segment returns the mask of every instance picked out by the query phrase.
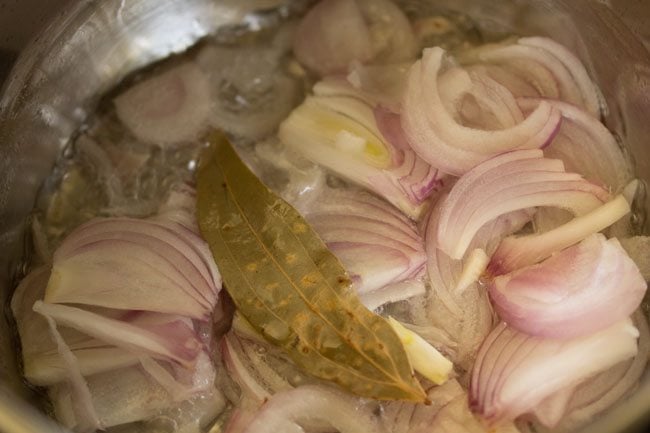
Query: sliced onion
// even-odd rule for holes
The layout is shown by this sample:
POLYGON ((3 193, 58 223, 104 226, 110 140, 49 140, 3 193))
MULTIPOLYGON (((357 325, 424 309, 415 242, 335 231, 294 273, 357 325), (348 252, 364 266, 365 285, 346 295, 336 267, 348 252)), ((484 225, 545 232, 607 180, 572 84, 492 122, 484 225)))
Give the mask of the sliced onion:
POLYGON ((277 393, 262 406, 246 429, 244 433, 304 432, 302 427, 325 422, 341 433, 353 433, 364 432, 373 433, 386 432, 378 418, 373 412, 372 404, 333 388, 313 385, 306 385, 287 391, 277 393))
POLYGON ((266 360, 266 354, 260 353, 265 349, 248 340, 239 337, 231 332, 224 336, 221 342, 221 353, 227 370, 246 396, 261 404, 276 393, 294 388, 287 380, 269 366, 266 360))
POLYGON ((295 35, 293 49, 295 55, 301 64, 321 75, 344 71, 350 63, 355 60, 365 62, 373 56, 373 50, 370 30, 366 24, 361 9, 355 0, 325 0, 320 2, 310 10, 300 23, 295 35))
POLYGON ((580 106, 596 118, 600 118, 600 92, 589 76, 585 68, 578 58, 564 46, 550 39, 541 37, 520 38, 515 44, 489 44, 462 54, 461 59, 464 63, 487 62, 501 66, 506 72, 492 70, 492 77, 496 79, 511 90, 517 96, 539 96, 558 99, 580 106), (523 87, 507 75, 514 75, 536 89, 536 95, 531 95, 529 91, 519 92, 523 87))
POLYGON ((404 433, 424 431, 425 428, 430 431, 435 429, 437 416, 453 399, 466 397, 464 390, 458 382, 452 379, 440 386, 436 386, 427 391, 427 398, 430 402, 430 405, 416 404, 405 402, 392 402, 384 404, 382 414, 381 412, 383 422, 391 433, 404 433))
POLYGON ((286 119, 280 127, 279 137, 289 147, 299 152, 307 158, 364 187, 380 195, 409 215, 415 218, 421 211, 423 202, 440 184, 438 172, 418 157, 409 149, 401 149, 399 144, 390 142, 384 138, 376 123, 373 107, 364 102, 362 97, 340 96, 311 96, 286 119))
MULTIPOLYGON (((413 223, 403 216, 389 204, 365 192, 352 190, 331 189, 324 192, 307 214, 306 218, 331 250, 341 261, 350 274, 360 295, 368 295, 387 286, 418 279, 423 276, 426 257, 422 240, 413 223)), ((421 283, 415 292, 422 292, 424 287, 421 283)), ((403 295, 413 295, 412 290, 405 290, 403 295)))
POLYGON ((44 303, 38 300, 34 305, 33 310, 44 316, 51 318, 61 325, 70 327, 113 345, 138 353, 145 353, 158 358, 176 361, 185 366, 191 366, 202 349, 202 345, 193 330, 181 319, 164 315, 155 316, 156 313, 143 314, 131 321, 113 319, 74 307, 44 303))
POLYGON ((577 384, 589 377, 633 356, 637 353, 637 338, 640 334, 628 318, 608 328, 590 335, 567 340, 545 339, 522 334, 502 324, 496 327, 486 339, 480 350, 473 370, 470 389, 470 402, 473 410, 488 422, 494 424, 504 420, 512 420, 521 415, 534 410, 537 405, 555 392, 577 384))
POLYGON ((365 62, 372 60, 382 63, 396 63, 414 59, 416 52, 416 42, 409 21, 395 4, 387 0, 323 0, 313 7, 301 21, 295 35, 293 49, 296 57, 300 63, 322 76, 343 71, 354 61, 365 62))
POLYGON ((647 285, 635 264, 628 256, 616 239, 607 240, 602 234, 595 234, 576 245, 566 249, 537 265, 527 267, 506 275, 495 278, 489 287, 491 299, 499 316, 513 328, 530 335, 553 338, 571 338, 590 334, 608 327, 632 314, 640 304, 646 291, 647 285))
POLYGON ((438 47, 425 50, 422 60, 415 63, 412 67, 409 75, 402 114, 402 118, 404 129, 411 145, 418 155, 435 167, 449 174, 460 175, 493 156, 510 150, 542 147, 549 143, 559 127, 561 117, 559 111, 547 104, 542 104, 522 122, 513 127, 496 131, 489 131, 469 128, 458 123, 446 109, 441 98, 438 80, 446 61, 445 52, 438 47))
MULTIPOLYGON (((470 368, 480 345, 493 327, 492 309, 484 288, 475 283, 461 291, 456 290, 464 267, 464 262, 453 259, 437 248, 436 243, 440 208, 438 204, 431 213, 426 230, 426 248, 428 255, 427 269, 431 290, 427 302, 427 315, 431 323, 446 331, 457 345, 453 362, 463 368, 470 368)), ((499 217, 480 229, 474 241, 474 246, 491 252, 503 236, 518 230, 529 221, 532 213, 526 209, 499 217)))
POLYGON ((210 110, 209 89, 207 78, 194 63, 188 62, 137 84, 115 98, 116 111, 119 118, 135 137, 145 142, 163 146, 196 139, 206 126, 210 110))
POLYGON ((440 75, 438 82, 441 100, 446 109, 465 126, 485 130, 495 130, 514 127, 525 119, 515 98, 509 90, 485 74, 477 71, 470 71, 457 67, 451 67, 440 75))
POLYGON ((209 84, 208 93, 211 102, 209 123, 214 127, 246 140, 255 141, 271 135, 291 110, 302 99, 302 89, 299 82, 287 72, 284 63, 287 53, 290 49, 283 41, 288 38, 287 30, 281 28, 271 40, 262 44, 242 47, 208 45, 198 53, 196 62, 207 76, 209 84))
POLYGON ((552 206, 567 209, 578 215, 585 214, 602 204, 609 196, 606 190, 583 179, 578 175, 565 172, 561 161, 542 158, 542 150, 521 150, 507 153, 493 158, 471 170, 456 183, 448 196, 441 205, 440 218, 437 237, 437 246, 452 258, 461 259, 476 233, 484 224, 500 215, 517 210, 540 206, 552 206))
MULTIPOLYGON (((39 314, 33 311, 32 307, 36 301, 42 299, 49 276, 49 269, 42 267, 33 271, 24 278, 16 289, 12 298, 11 306, 20 336, 24 375, 27 380, 38 386, 49 386, 66 380, 68 374, 65 361, 60 355, 56 342, 52 340, 47 321, 39 314)), ((82 375, 86 376, 135 364, 139 361, 137 355, 101 341, 67 327, 62 327, 57 330, 76 359, 76 363, 82 375)))
MULTIPOLYGON (((362 93, 365 99, 371 102, 375 105, 380 105, 386 107, 391 110, 397 112, 401 111, 401 104, 406 84, 410 63, 399 63, 384 65, 363 65, 355 61, 350 67, 350 71, 346 78, 347 82, 353 86, 358 92, 362 93)), ((336 82, 335 79, 328 78, 322 82, 336 82)), ((331 91, 334 92, 336 88, 333 85, 331 91)), ((345 86, 340 86, 342 91, 345 86)), ((322 89, 314 90, 318 92, 322 89)))
POLYGON ((464 432, 469 433, 519 433, 512 423, 504 423, 498 426, 489 428, 485 426, 474 417, 468 406, 466 393, 459 383, 453 379, 440 386, 431 388, 426 395, 431 404, 426 405, 401 402, 397 403, 390 403, 384 406, 382 417, 391 433, 422 433, 432 431, 446 433, 464 432))
POLYGON ((426 294, 426 285, 422 278, 416 279, 411 279, 387 285, 379 289, 370 292, 364 293, 359 296, 361 301, 366 308, 370 310, 376 310, 384 305, 401 301, 426 294))
POLYGON ((417 54, 417 45, 412 27, 408 19, 397 5, 392 0, 356 0, 364 16, 365 21, 369 24, 369 29, 372 43, 373 63, 392 64, 414 60, 417 54))
POLYGON ((72 409, 75 414, 75 426, 81 431, 90 431, 98 429, 102 429, 106 426, 99 418, 93 403, 91 392, 87 383, 81 373, 77 360, 63 339, 57 328, 55 321, 52 317, 44 316, 47 322, 53 339, 56 343, 58 351, 62 358, 70 388, 70 400, 72 409))
POLYGON ((616 366, 587 380, 576 387, 567 406, 565 415, 557 425, 552 425, 554 428, 553 432, 564 433, 569 433, 584 425, 598 415, 635 390, 645 371, 650 351, 650 334, 644 311, 639 311, 633 315, 635 325, 641 333, 638 342, 638 351, 633 360, 620 363, 616 366))
POLYGON ((52 272, 44 300, 53 303, 66 302, 126 309, 134 309, 172 313, 200 319, 207 318, 215 305, 221 281, 205 242, 190 230, 176 222, 167 220, 141 220, 125 218, 94 219, 79 227, 69 235, 55 253, 52 272))
POLYGON ((585 214, 549 231, 543 233, 517 237, 509 237, 503 240, 493 255, 487 270, 492 276, 502 275, 525 266, 537 263, 554 253, 581 241, 590 235, 598 232, 606 228, 630 212, 630 206, 624 195, 620 195, 605 204, 585 214))
MULTIPOLYGON (((150 418, 157 414, 160 410, 173 404, 173 400, 166 390, 156 383, 143 371, 138 367, 131 367, 94 375, 88 378, 88 386, 93 397, 93 401, 99 419, 103 426, 108 427, 142 420, 150 418)), ((75 427, 80 431, 76 413, 72 410, 69 391, 66 386, 61 385, 54 388, 50 393, 54 406, 57 419, 69 427, 75 427)))
MULTIPOLYGON (((571 104, 554 100, 544 100, 562 112, 563 121, 559 132, 551 144, 545 151, 545 156, 564 160, 567 170, 581 174, 590 181, 598 182, 608 187, 615 192, 620 192, 632 179, 632 168, 616 139, 600 121, 588 113, 571 104)), ((543 100, 534 98, 519 98, 518 103, 526 111, 534 109, 543 100)))

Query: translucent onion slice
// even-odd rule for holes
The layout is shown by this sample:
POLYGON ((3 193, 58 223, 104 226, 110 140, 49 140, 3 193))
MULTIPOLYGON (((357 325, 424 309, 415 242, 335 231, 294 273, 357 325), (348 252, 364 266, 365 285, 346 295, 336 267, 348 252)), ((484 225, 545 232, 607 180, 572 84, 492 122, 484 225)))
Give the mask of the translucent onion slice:
POLYGON ((213 127, 246 140, 256 141, 274 133, 280 123, 302 98, 302 89, 298 81, 287 72, 285 61, 290 49, 289 43, 291 26, 287 28, 281 27, 273 37, 260 43, 236 47, 225 45, 207 45, 197 54, 196 62, 208 77, 211 107, 209 122, 213 127))
POLYGON ((364 20, 363 13, 355 0, 326 0, 320 2, 309 11, 301 21, 294 37, 293 52, 300 63, 321 75, 344 71, 350 63, 355 60, 365 62, 373 56, 373 51, 370 30, 364 20))
POLYGON ((392 64, 414 60, 417 54, 417 47, 414 32, 408 19, 399 7, 392 0, 356 0, 369 26, 373 50, 373 63, 392 64))
MULTIPOLYGON (((161 410, 173 404, 173 398, 165 389, 150 378, 148 374, 143 371, 138 367, 131 367, 94 375, 88 378, 88 385, 98 417, 104 428, 150 418, 154 416, 161 410), (129 404, 124 404, 127 397, 129 404)), ((67 427, 79 429, 78 413, 73 409, 69 388, 63 384, 51 389, 50 394, 57 420, 67 427)))
POLYGON ((52 303, 65 302, 131 310, 135 309, 183 315, 197 319, 206 319, 216 303, 221 284, 221 280, 205 243, 199 236, 178 222, 158 217, 158 219, 142 220, 123 218, 95 219, 79 227, 68 236, 54 255, 52 272, 45 296, 46 301, 52 303))
POLYGON ((548 257, 555 252, 559 251, 581 241, 590 235, 598 232, 608 227, 630 212, 630 206, 624 195, 619 195, 603 205, 598 207, 587 213, 544 233, 515 237, 508 237, 503 240, 493 255, 487 269, 489 275, 496 276, 505 274, 525 266, 534 264, 548 257))
POLYGON ((597 373, 605 370, 618 363, 631 358, 637 353, 637 340, 639 333, 629 318, 596 333, 568 340, 548 339, 523 334, 503 324, 496 327, 486 339, 481 348, 473 369, 470 387, 470 402, 472 409, 489 423, 495 424, 504 420, 513 420, 523 414, 533 411, 537 405, 556 392, 578 384, 597 373))
POLYGON ((414 35, 408 19, 393 2, 386 0, 326 0, 320 2, 309 11, 301 21, 295 34, 293 48, 295 56, 301 64, 322 76, 345 71, 353 61, 366 62, 371 60, 382 63, 396 63, 414 59, 416 52, 416 44, 414 35))
POLYGON ((382 134, 376 122, 373 108, 361 98, 346 96, 311 96, 287 118, 280 127, 279 137, 288 146, 312 161, 322 165, 336 173, 380 195, 413 218, 417 217, 421 211, 424 199, 440 186, 438 171, 416 156, 412 150, 400 148, 398 144, 389 142, 382 134))
POLYGON ((582 62, 570 51, 562 45, 548 38, 540 37, 519 38, 515 44, 488 44, 461 54, 460 58, 463 63, 487 62, 498 65, 507 72, 492 71, 492 77, 496 79, 511 90, 517 96, 533 96, 528 92, 521 92, 522 86, 509 75, 513 75, 526 82, 535 89, 538 96, 558 99, 582 107, 595 118, 600 118, 600 92, 589 76, 582 62))
POLYGON ((550 206, 564 208, 580 216, 601 205, 610 196, 606 190, 585 180, 577 174, 565 173, 562 161, 543 158, 542 150, 520 150, 507 153, 493 158, 479 165, 458 180, 441 206, 436 246, 455 260, 462 258, 476 233, 484 224, 499 216, 513 211, 540 206, 550 206))
POLYGON ((424 50, 423 58, 411 67, 405 95, 402 117, 403 126, 410 144, 423 159, 444 172, 455 175, 461 175, 482 162, 498 154, 516 149, 537 148, 547 145, 559 128, 561 117, 559 111, 548 104, 542 104, 522 122, 511 128, 494 131, 481 130, 464 126, 458 123, 446 109, 440 94, 439 76, 444 70, 444 64, 450 62, 442 49, 438 47, 424 50))
POLYGON ((278 393, 268 400, 256 414, 244 432, 249 433, 275 433, 279 432, 294 433, 304 432, 303 426, 326 423, 340 433, 385 433, 386 431, 373 411, 373 405, 336 389, 323 386, 311 385, 304 385, 288 391, 278 393))
POLYGON ((455 433, 459 432, 474 433, 515 433, 519 431, 510 423, 504 423, 498 426, 489 428, 483 425, 471 412, 468 406, 466 393, 460 384, 455 380, 451 380, 440 386, 432 387, 426 395, 431 404, 426 405, 401 402, 390 403, 385 405, 382 414, 385 423, 391 433, 417 433, 432 432, 455 433))
POLYGON ((137 84, 115 98, 114 102, 117 114, 122 123, 132 132, 135 137, 145 142, 164 146, 196 139, 206 126, 210 110, 209 87, 207 78, 194 63, 188 62, 183 64, 137 84))
MULTIPOLYGON (((11 301, 11 306, 20 337, 24 376, 30 383, 40 386, 49 386, 66 380, 68 375, 65 361, 60 355, 58 346, 52 338, 49 325, 44 317, 33 311, 32 307, 36 301, 42 299, 50 273, 48 267, 41 267, 31 272, 24 278, 16 289, 11 301)), ((67 327, 59 327, 58 332, 76 359, 81 374, 85 376, 137 364, 139 358, 135 354, 93 338, 83 333, 67 327)))
POLYGON ((446 109, 465 126, 487 130, 495 130, 513 127, 524 120, 524 116, 515 98, 510 91, 488 75, 475 70, 467 70, 457 67, 452 67, 440 75, 438 82, 441 99, 446 109))
POLYGON ((554 338, 571 338, 586 335, 603 329, 631 315, 639 306, 647 288, 647 284, 634 263, 615 239, 607 240, 602 234, 594 234, 578 244, 559 252, 543 262, 494 279, 489 287, 491 299, 499 316, 513 328, 531 335, 554 338))
POLYGON ((72 328, 112 345, 137 353, 147 354, 158 359, 175 361, 187 367, 192 366, 203 347, 192 327, 186 321, 181 318, 164 314, 135 312, 134 317, 121 320, 111 318, 75 307, 45 303, 38 300, 34 305, 34 311, 53 320, 58 324, 72 328))
POLYGON ((225 366, 232 377, 239 386, 246 397, 255 400, 259 405, 278 392, 294 389, 291 384, 268 364, 266 353, 261 353, 264 349, 254 343, 243 338, 239 338, 235 333, 230 332, 223 337, 220 344, 221 353, 225 366))
POLYGON ((559 433, 567 433, 573 431, 591 421, 598 415, 605 411, 621 400, 635 391, 645 371, 650 351, 650 333, 644 311, 639 310, 633 316, 634 324, 639 329, 638 351, 633 360, 620 363, 616 366, 587 380, 576 387, 566 408, 566 412, 557 425, 555 431, 559 433))
MULTIPOLYGON (((456 344, 455 355, 452 360, 463 369, 471 367, 478 348, 493 327, 493 312, 485 288, 475 282, 459 291, 459 284, 463 271, 467 264, 467 260, 454 260, 437 247, 438 224, 440 213, 440 203, 445 201, 443 196, 430 215, 426 230, 427 271, 431 288, 426 306, 428 321, 446 331, 456 344)), ((533 213, 529 208, 501 216, 483 226, 472 241, 472 248, 479 248, 491 254, 503 237, 519 230, 531 219, 533 213)))
MULTIPOLYGON (((386 287, 411 280, 419 280, 424 274, 424 268, 426 259, 423 242, 413 222, 407 219, 388 203, 363 191, 339 189, 331 189, 325 191, 308 212, 306 218, 332 251, 340 259, 354 281, 357 292, 361 295, 367 295, 386 287)), ((424 293, 424 284, 420 282, 417 294, 424 293)), ((405 290, 403 295, 413 295, 412 290, 405 290)))
MULTIPOLYGON (((631 163, 626 158, 621 147, 610 131, 596 118, 576 106, 560 101, 544 100, 562 112, 563 119, 561 127, 553 142, 545 150, 545 156, 563 160, 568 171, 579 173, 589 180, 606 186, 613 192, 620 192, 633 178, 631 163)), ((530 111, 536 107, 542 99, 530 98, 518 98, 518 104, 526 111, 530 111)))

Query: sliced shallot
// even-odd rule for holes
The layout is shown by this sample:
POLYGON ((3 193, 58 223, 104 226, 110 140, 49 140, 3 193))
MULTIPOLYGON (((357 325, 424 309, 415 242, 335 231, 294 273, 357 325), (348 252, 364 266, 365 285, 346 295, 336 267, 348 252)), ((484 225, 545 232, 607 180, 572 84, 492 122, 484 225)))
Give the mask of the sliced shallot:
POLYGON ((485 62, 497 65, 506 71, 491 69, 491 75, 505 86, 509 88, 515 96, 533 96, 521 86, 520 80, 524 82, 534 89, 538 96, 558 99, 582 107, 596 118, 600 118, 600 92, 589 76, 581 61, 570 51, 562 45, 550 39, 541 37, 527 37, 518 39, 515 44, 488 44, 460 55, 461 60, 465 63, 485 62))
POLYGON ((374 413, 372 404, 334 388, 314 385, 304 385, 291 390, 278 393, 269 399, 258 412, 244 431, 246 433, 275 433, 279 432, 294 433, 304 432, 303 426, 307 427, 316 423, 321 426, 324 422, 340 433, 382 433, 386 432, 379 419, 374 413))
POLYGON ((135 137, 145 142, 162 146, 179 143, 196 139, 206 126, 210 111, 209 88, 207 78, 199 68, 191 61, 183 64, 137 84, 115 98, 116 111, 119 118, 135 137))
MULTIPOLYGON (((427 301, 427 318, 435 325, 446 331, 457 345, 453 361, 462 368, 470 368, 479 347, 492 328, 493 324, 492 308, 484 288, 476 282, 459 290, 459 283, 467 261, 454 260, 437 247, 437 237, 440 209, 439 202, 431 213, 426 230, 427 271, 431 288, 427 301)), ((489 255, 504 236, 519 230, 529 221, 533 213, 528 208, 501 216, 481 228, 475 237, 472 246, 486 251, 489 255)))
POLYGON ((417 217, 421 210, 424 201, 440 184, 439 172, 421 159, 409 148, 403 148, 400 143, 393 143, 383 136, 376 122, 373 107, 364 101, 362 97, 344 96, 316 96, 308 97, 302 105, 293 111, 280 127, 279 136, 284 143, 314 162, 322 165, 342 176, 369 189, 385 198, 410 216, 417 217))
MULTIPOLYGON (((589 180, 600 183, 609 188, 613 192, 620 192, 632 179, 632 168, 621 147, 613 135, 599 120, 580 108, 568 103, 556 100, 545 99, 545 101, 561 111, 563 119, 561 127, 553 142, 545 150, 546 157, 561 159, 565 164, 568 171, 579 173, 589 180)), ((542 99, 530 98, 519 98, 518 103, 525 111, 529 111, 538 106, 542 99)))
POLYGON ((504 239, 493 255, 487 269, 488 273, 493 276, 505 274, 525 266, 534 264, 548 257, 555 252, 559 251, 581 241, 590 235, 601 231, 620 219, 630 211, 630 206, 624 195, 619 195, 608 202, 583 215, 573 219, 549 231, 539 234, 535 234, 516 237, 512 236, 504 239))
POLYGON ((182 319, 161 315, 153 317, 156 313, 150 313, 145 316, 140 315, 134 320, 117 320, 75 307, 53 304, 48 304, 38 300, 34 305, 34 311, 54 320, 59 324, 70 327, 113 345, 138 353, 145 353, 157 358, 175 361, 186 366, 192 366, 202 349, 202 345, 192 328, 182 319))
POLYGON ((442 48, 425 49, 422 60, 418 61, 411 67, 404 100, 402 115, 403 126, 410 144, 418 155, 435 167, 449 174, 461 175, 481 163, 498 154, 517 149, 529 149, 543 147, 548 144, 559 128, 561 117, 559 111, 548 104, 541 103, 525 120, 513 127, 493 131, 470 128, 458 123, 447 110, 441 98, 441 88, 438 81, 446 63, 450 62, 442 48))
POLYGON ((489 286, 491 299, 499 316, 513 328, 530 335, 554 338, 571 338, 590 334, 603 329, 629 316, 639 305, 646 291, 647 285, 635 264, 629 257, 616 239, 607 240, 602 234, 593 234, 580 243, 562 251, 539 264, 523 268, 512 273, 495 278, 489 286))
MULTIPOLYGON (((388 203, 363 191, 336 189, 328 189, 313 205, 305 217, 332 251, 342 262, 354 281, 357 292, 362 296, 371 294, 387 286, 401 283, 411 280, 421 288, 414 294, 424 293, 424 284, 422 280, 426 258, 423 243, 413 223, 402 215, 388 203)), ((413 290, 405 290, 405 295, 413 295, 413 290)))
POLYGON ((94 219, 73 231, 54 254, 52 273, 45 295, 46 302, 57 303, 65 302, 114 308, 133 309, 179 314, 198 319, 206 319, 214 307, 221 284, 220 277, 205 243, 197 234, 175 221, 163 218, 144 220, 124 218, 94 219))
POLYGON ((554 393, 580 383, 595 374, 605 370, 618 363, 631 358, 637 353, 637 340, 639 333, 630 319, 626 319, 594 334, 566 340, 551 339, 531 336, 519 332, 503 324, 496 327, 485 340, 479 352, 472 374, 470 389, 470 402, 473 410, 491 424, 506 420, 513 420, 519 416, 534 410, 538 404, 554 393))
POLYGON ((509 152, 493 158, 475 168, 459 179, 441 206, 437 238, 437 247, 454 259, 462 258, 476 233, 484 224, 505 213, 540 206, 550 206, 564 208, 578 215, 582 215, 596 208, 608 199, 609 195, 606 190, 585 180, 577 174, 565 172, 561 161, 543 158, 541 150, 534 149, 509 152))
POLYGON ((400 9, 389 0, 322 0, 307 13, 299 25, 294 38, 294 53, 301 64, 323 76, 328 74, 344 72, 353 61, 364 62, 372 60, 385 63, 394 63, 411 59, 415 56, 416 46, 415 38, 409 22, 400 9))

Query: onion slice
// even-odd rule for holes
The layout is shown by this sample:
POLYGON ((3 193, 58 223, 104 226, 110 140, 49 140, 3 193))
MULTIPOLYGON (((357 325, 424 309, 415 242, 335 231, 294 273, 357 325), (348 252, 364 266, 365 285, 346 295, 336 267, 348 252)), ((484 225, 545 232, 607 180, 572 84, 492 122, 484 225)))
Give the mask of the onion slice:
POLYGON ((445 62, 449 62, 441 48, 438 47, 424 50, 423 58, 412 66, 409 74, 402 113, 402 121, 406 135, 415 152, 426 161, 443 172, 455 175, 461 175, 487 159, 501 153, 517 149, 529 149, 542 147, 549 143, 559 127, 561 117, 559 111, 548 104, 541 103, 524 121, 511 128, 494 131, 479 130, 461 125, 452 117, 443 104, 438 81, 445 62))
POLYGON ((373 54, 370 30, 366 24, 361 9, 355 0, 322 0, 307 13, 300 23, 294 37, 293 52, 300 63, 322 75, 344 71, 353 60, 364 62, 370 59, 373 54))
POLYGON ((323 0, 318 3, 307 13, 298 26, 293 43, 293 51, 298 61, 309 69, 322 76, 345 71, 351 63, 372 61, 380 63, 396 63, 414 59, 416 52, 416 43, 413 31, 408 20, 401 10, 390 0, 323 0))
POLYGON ((314 162, 324 166, 345 178, 375 192, 415 219, 422 210, 424 200, 435 190, 440 187, 440 174, 419 157, 409 148, 405 149, 401 143, 394 143, 384 136, 376 122, 375 114, 372 107, 360 96, 327 96, 318 95, 308 98, 280 126, 279 137, 287 146, 295 150, 314 162))
POLYGON ((470 402, 472 409, 489 423, 494 424, 504 420, 512 420, 535 409, 538 404, 554 393, 580 383, 586 379, 618 363, 634 356, 637 352, 637 340, 639 333, 628 318, 594 334, 567 340, 547 339, 523 334, 503 324, 496 327, 486 339, 479 352, 472 374, 470 389, 470 402))
POLYGON ((487 270, 488 274, 495 276, 502 275, 525 266, 537 263, 554 253, 581 241, 588 236, 606 228, 630 212, 630 206, 624 195, 620 195, 605 204, 552 230, 543 233, 516 237, 509 237, 503 240, 493 255, 487 270))
POLYGON ((603 329, 629 316, 640 304, 648 286, 635 264, 628 256, 616 239, 607 240, 602 234, 594 234, 578 244, 564 250, 537 265, 530 266, 494 279, 489 287, 491 299, 499 316, 513 328, 530 335, 553 338, 571 338, 586 335, 603 329))
POLYGON ((358 433, 362 431, 369 433, 382 433, 387 432, 379 421, 378 417, 373 413, 372 404, 333 388, 313 385, 306 385, 291 390, 278 393, 268 400, 255 416, 244 432, 249 433, 275 433, 279 432, 294 433, 304 432, 303 426, 326 423, 340 433, 358 433))
MULTIPOLYGON (((468 266, 469 258, 463 261, 452 259, 437 247, 437 237, 440 208, 439 202, 432 211, 426 229, 427 271, 431 288, 426 304, 426 314, 431 323, 447 332, 456 344, 454 363, 463 368, 470 368, 480 345, 493 327, 493 312, 485 289, 476 282, 460 290, 459 284, 461 281, 463 269, 468 266)), ((474 238, 472 247, 483 250, 490 254, 504 236, 519 230, 531 219, 532 212, 527 209, 503 215, 482 227, 474 238)), ((439 200, 444 203, 444 196, 439 200)))
POLYGON ((537 96, 558 99, 582 107, 595 118, 600 118, 600 92, 589 76, 582 62, 570 51, 562 45, 548 38, 538 37, 519 38, 515 44, 489 44, 463 53, 459 56, 462 63, 480 63, 485 62, 500 66, 502 71, 491 69, 490 74, 513 92, 517 96, 534 96, 529 93, 528 88, 533 87, 537 96), (520 80, 528 84, 527 88, 521 85, 520 80))
POLYGON ((203 346, 192 329, 188 327, 187 323, 178 318, 161 316, 153 317, 154 313, 142 315, 134 321, 116 320, 88 311, 64 305, 48 304, 38 300, 34 305, 33 310, 44 316, 54 320, 59 324, 76 329, 103 341, 136 353, 145 353, 159 359, 175 361, 190 368, 201 351, 203 346))
MULTIPOLYGON (((349 272, 359 295, 367 295, 387 286, 420 279, 424 274, 424 268, 426 259, 423 242, 413 222, 406 218, 388 203, 363 191, 339 189, 327 189, 313 204, 305 217, 349 272)), ((419 292, 424 292, 424 287, 421 283, 419 292)))
POLYGON ((188 62, 160 74, 137 84, 115 98, 114 102, 119 119, 132 132, 135 137, 145 142, 164 146, 192 140, 197 138, 207 125, 208 116, 210 112, 209 87, 207 78, 194 63, 188 62))
MULTIPOLYGON (((563 121, 559 131, 552 143, 545 150, 545 156, 563 160, 568 171, 580 173, 588 180, 600 183, 615 192, 620 192, 633 178, 632 167, 612 133, 596 118, 589 113, 571 104, 555 100, 543 99, 548 103, 562 112, 563 121)), ((536 108, 542 99, 532 98, 518 98, 518 104, 525 111, 530 111, 536 108)))
POLYGON ((205 242, 194 232, 175 220, 169 210, 160 216, 146 220, 123 218, 95 219, 77 228, 64 241, 54 255, 52 272, 45 296, 46 301, 52 303, 74 303, 130 310, 134 309, 181 315, 203 320, 208 317, 217 301, 217 295, 221 287, 221 279, 205 242))
POLYGON ((594 209, 607 200, 609 195, 606 190, 585 180, 578 175, 565 172, 561 161, 543 158, 542 151, 534 149, 514 151, 497 156, 478 166, 459 179, 441 206, 437 237, 437 247, 454 259, 462 258, 476 233, 484 224, 505 213, 538 206, 550 206, 564 208, 578 215, 582 215, 594 209))

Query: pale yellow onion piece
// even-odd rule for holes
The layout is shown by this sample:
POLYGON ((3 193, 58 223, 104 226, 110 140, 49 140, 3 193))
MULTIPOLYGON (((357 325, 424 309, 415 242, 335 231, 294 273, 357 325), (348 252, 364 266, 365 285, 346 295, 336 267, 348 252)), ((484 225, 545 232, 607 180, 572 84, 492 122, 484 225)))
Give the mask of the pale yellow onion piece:
POLYGON ((403 326, 400 322, 389 316, 388 321, 398 336, 404 347, 412 367, 416 371, 436 384, 441 385, 447 381, 453 369, 453 364, 436 349, 417 334, 403 326))
POLYGON ((479 278, 486 269, 490 261, 490 259, 483 249, 477 248, 472 251, 465 262, 454 291, 459 294, 465 291, 469 286, 478 281, 479 278))
POLYGON ((508 237, 503 240, 494 254, 488 267, 488 272, 494 275, 501 275, 525 266, 535 264, 548 257, 553 253, 564 249, 579 242, 587 237, 608 227, 630 212, 630 204, 622 193, 608 202, 586 214, 575 218, 567 223, 545 233, 516 237, 508 237))

